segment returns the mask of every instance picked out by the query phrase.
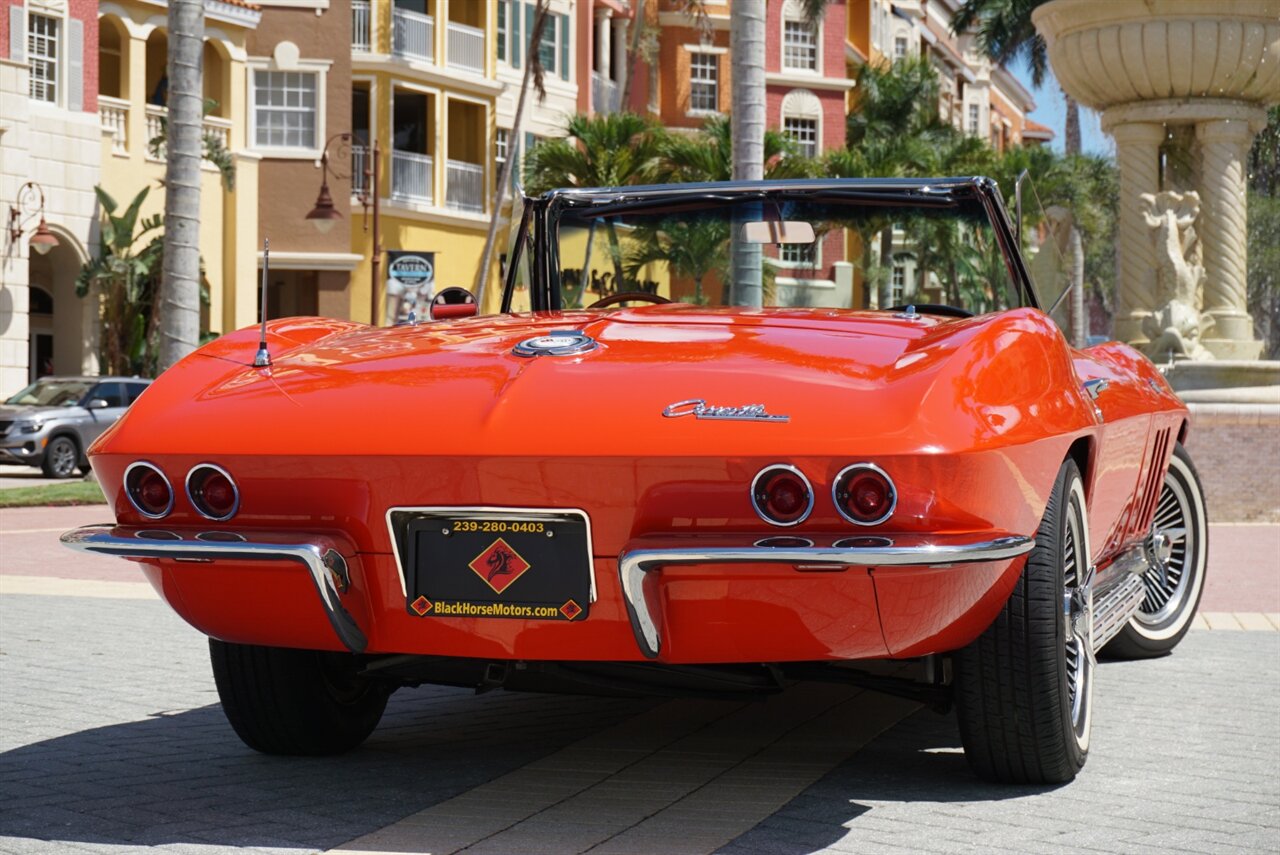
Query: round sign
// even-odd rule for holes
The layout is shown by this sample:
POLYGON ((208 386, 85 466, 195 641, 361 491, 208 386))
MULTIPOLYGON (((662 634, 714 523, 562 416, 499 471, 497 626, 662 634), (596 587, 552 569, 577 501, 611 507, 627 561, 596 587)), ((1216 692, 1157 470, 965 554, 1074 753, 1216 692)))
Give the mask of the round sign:
POLYGON ((536 356, 562 356, 579 354, 595 349, 597 344, 594 339, 580 331, 553 331, 547 334, 523 340, 514 347, 513 351, 516 355, 529 357, 536 356))

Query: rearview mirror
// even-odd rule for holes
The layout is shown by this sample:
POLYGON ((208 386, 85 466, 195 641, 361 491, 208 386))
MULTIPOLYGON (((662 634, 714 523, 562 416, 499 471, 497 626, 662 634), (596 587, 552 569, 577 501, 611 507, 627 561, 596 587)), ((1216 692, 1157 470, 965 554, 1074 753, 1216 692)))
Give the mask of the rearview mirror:
POLYGON ((100 398, 91 398, 84 407, 91 410, 96 409, 106 408, 110 406, 109 402, 107 400, 100 398))
POLYGON ((429 307, 430 316, 432 320, 439 320, 471 317, 478 314, 478 305, 474 296, 464 288, 458 287, 450 287, 442 290, 433 297, 429 307))
POLYGON ((815 240, 815 233, 811 223, 804 221, 754 221, 744 223, 741 230, 742 240, 749 244, 812 244, 815 240))

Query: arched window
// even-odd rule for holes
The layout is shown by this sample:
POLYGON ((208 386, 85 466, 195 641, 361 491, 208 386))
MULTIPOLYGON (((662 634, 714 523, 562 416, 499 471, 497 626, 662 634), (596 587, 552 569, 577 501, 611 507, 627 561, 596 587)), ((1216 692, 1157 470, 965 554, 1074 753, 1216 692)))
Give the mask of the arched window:
POLYGON ((820 100, 813 92, 803 89, 794 89, 783 98, 781 113, 782 130, 795 141, 801 153, 808 157, 815 157, 821 152, 822 124, 822 108, 820 100))

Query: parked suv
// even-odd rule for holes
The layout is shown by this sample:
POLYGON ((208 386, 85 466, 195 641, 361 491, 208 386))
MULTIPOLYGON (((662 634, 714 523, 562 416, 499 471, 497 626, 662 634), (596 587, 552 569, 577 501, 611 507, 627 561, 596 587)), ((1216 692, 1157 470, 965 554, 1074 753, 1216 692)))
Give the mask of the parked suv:
POLYGON ((0 462, 13 462, 40 467, 47 476, 61 478, 71 477, 78 470, 87 473, 89 466, 85 452, 91 442, 126 411, 152 381, 134 377, 42 377, 5 401, 0 408, 0 462))

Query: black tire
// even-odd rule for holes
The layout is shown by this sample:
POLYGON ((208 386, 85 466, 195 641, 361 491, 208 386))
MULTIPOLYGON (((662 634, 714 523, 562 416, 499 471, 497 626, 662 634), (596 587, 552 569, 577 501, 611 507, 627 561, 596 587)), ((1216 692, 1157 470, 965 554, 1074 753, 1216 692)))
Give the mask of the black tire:
POLYGON ((60 435, 51 439, 45 449, 41 464, 41 469, 46 476, 52 478, 70 478, 75 474, 80 457, 78 444, 68 435, 60 435))
POLYGON ((1025 567, 1008 601, 989 629, 955 656, 955 698, 961 737, 969 764, 981 778, 1004 783, 1053 784, 1071 781, 1086 761, 1091 721, 1093 656, 1091 637, 1092 610, 1085 501, 1081 478, 1073 460, 1062 464, 1025 567), (1070 614, 1063 608, 1070 593, 1070 614))
POLYGON ((1150 568, 1143 576, 1146 593, 1139 611, 1102 650, 1108 658, 1139 659, 1165 655, 1173 650, 1189 630, 1202 594, 1208 554, 1208 529, 1204 497, 1198 474, 1189 456, 1181 444, 1176 444, 1156 507, 1148 548, 1150 568))
POLYGON ((238 736, 249 747, 266 754, 295 755, 333 755, 358 747, 377 726, 393 688, 357 675, 357 658, 349 654, 235 644, 210 639, 210 653, 216 685, 225 715, 238 736))

